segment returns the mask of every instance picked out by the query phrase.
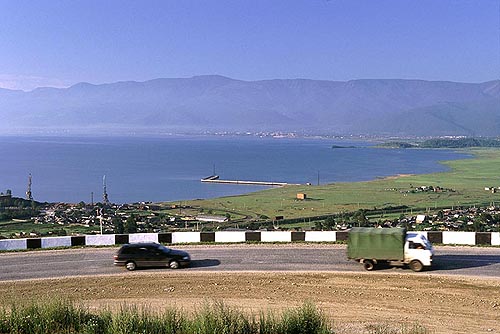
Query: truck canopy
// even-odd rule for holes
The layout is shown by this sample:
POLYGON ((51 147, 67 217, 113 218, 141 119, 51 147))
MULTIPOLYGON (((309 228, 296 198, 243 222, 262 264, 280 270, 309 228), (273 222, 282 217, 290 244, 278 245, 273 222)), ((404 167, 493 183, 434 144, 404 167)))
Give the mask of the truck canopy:
POLYGON ((348 251, 348 259, 367 259, 390 260, 404 260, 404 248, 406 233, 406 229, 402 228, 378 228, 356 227, 350 230, 349 234, 347 251, 348 251))

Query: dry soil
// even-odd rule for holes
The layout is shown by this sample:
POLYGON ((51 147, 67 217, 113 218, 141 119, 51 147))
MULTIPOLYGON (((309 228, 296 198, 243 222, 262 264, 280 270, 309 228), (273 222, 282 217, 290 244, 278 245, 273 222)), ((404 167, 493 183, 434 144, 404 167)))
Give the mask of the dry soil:
POLYGON ((0 282, 0 305, 7 307, 21 300, 68 299, 85 304, 92 308, 115 308, 125 304, 133 304, 159 310, 172 306, 193 312, 206 301, 221 300, 228 305, 252 314, 269 310, 281 310, 301 305, 306 301, 311 301, 326 314, 341 333, 367 332, 365 326, 375 324, 388 324, 395 327, 418 324, 423 326, 433 333, 500 333, 500 278, 487 279, 483 278, 427 275, 423 273, 416 274, 386 273, 280 272, 198 272, 155 270, 144 270, 108 276, 97 276, 0 282))

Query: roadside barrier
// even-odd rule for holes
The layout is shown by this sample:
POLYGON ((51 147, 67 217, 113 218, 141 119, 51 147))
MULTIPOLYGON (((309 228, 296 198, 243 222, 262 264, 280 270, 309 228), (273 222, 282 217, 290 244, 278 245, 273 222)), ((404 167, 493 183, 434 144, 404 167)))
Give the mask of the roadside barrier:
MULTIPOLYGON (((231 243, 254 242, 328 242, 347 241, 348 231, 221 231, 219 232, 180 232, 156 233, 114 234, 50 237, 19 239, 6 239, 0 240, 0 251, 11 250, 83 246, 106 246, 137 242, 157 242, 165 244, 194 243, 231 243)), ((461 232, 447 231, 439 232, 432 231, 428 232, 417 232, 426 236, 431 243, 438 244, 463 245, 479 245, 500 246, 500 232, 461 232)))

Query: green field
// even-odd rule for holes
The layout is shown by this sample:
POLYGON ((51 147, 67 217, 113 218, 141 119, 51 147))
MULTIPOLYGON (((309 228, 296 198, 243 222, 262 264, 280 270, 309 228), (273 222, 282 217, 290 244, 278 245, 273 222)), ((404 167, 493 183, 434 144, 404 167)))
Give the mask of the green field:
POLYGON ((92 232, 98 232, 100 227, 93 226, 89 228, 81 226, 65 226, 54 224, 36 224, 29 220, 30 221, 8 221, 0 222, 0 236, 6 237, 10 237, 29 236, 30 233, 35 233, 39 235, 65 235, 69 233, 76 233, 89 234, 92 232))
POLYGON ((366 182, 340 183, 316 186, 289 186, 271 189, 245 195, 203 200, 186 201, 182 203, 206 210, 223 210, 258 219, 264 216, 271 218, 282 215, 285 219, 294 218, 304 218, 358 210, 363 209, 384 208, 398 206, 407 206, 409 212, 423 211, 440 207, 475 206, 484 206, 500 202, 500 192, 495 193, 485 191, 485 187, 500 187, 500 148, 483 149, 468 149, 461 152, 473 154, 474 158, 461 160, 441 162, 451 168, 451 171, 422 175, 416 175, 392 177, 366 182), (408 191, 421 186, 428 186, 439 187, 446 190, 441 192, 417 192, 413 193, 408 191), (297 193, 307 193, 307 200, 301 200, 296 199, 297 193))

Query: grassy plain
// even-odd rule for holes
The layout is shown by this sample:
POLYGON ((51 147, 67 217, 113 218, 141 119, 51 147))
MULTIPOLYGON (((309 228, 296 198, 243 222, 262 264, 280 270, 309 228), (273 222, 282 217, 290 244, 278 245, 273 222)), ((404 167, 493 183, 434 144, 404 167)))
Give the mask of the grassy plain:
POLYGON ((282 216, 286 218, 310 217, 365 209, 381 208, 404 205, 414 212, 438 207, 477 206, 489 205, 493 202, 500 202, 500 192, 494 193, 484 191, 485 187, 500 186, 500 149, 483 149, 462 150, 466 153, 472 154, 474 158, 441 162, 449 167, 450 171, 421 175, 401 175, 364 182, 338 183, 318 186, 311 185, 291 186, 270 189, 254 193, 244 195, 204 200, 185 201, 182 203, 207 210, 224 210, 255 218, 282 216), (444 189, 452 189, 441 192, 420 192, 412 193, 408 191, 420 186, 438 186, 444 189), (307 193, 307 200, 296 200, 296 193, 307 193))

